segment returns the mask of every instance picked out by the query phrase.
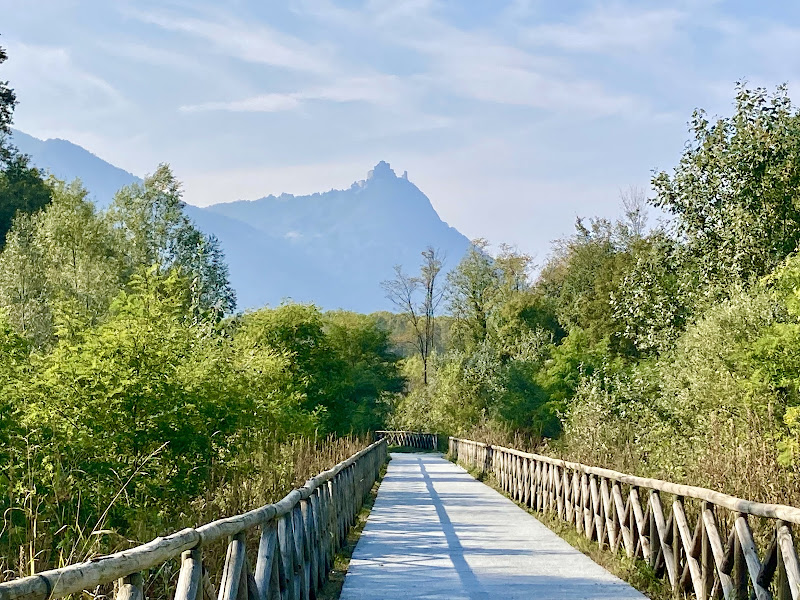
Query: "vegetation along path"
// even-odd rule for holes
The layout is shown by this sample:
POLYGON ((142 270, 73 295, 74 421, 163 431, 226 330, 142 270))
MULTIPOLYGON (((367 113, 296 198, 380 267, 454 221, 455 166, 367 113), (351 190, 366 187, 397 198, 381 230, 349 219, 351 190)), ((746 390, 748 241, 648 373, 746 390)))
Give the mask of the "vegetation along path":
POLYGON ((476 600, 492 598, 591 599, 638 599, 644 596, 573 548, 533 517, 496 491, 477 481, 463 469, 434 454, 401 453, 393 455, 370 516, 353 555, 341 595, 342 600, 359 600, 397 598, 439 598, 476 600))

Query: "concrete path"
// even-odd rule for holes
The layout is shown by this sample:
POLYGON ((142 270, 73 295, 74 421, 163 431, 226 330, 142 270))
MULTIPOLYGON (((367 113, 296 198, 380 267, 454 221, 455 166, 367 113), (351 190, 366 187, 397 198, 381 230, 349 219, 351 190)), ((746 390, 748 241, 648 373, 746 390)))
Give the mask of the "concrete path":
POLYGON ((466 471, 435 454, 411 454, 395 453, 392 458, 365 528, 354 552, 342 591, 341 600, 385 600, 407 598, 468 599, 582 599, 644 599, 643 595, 573 548, 533 517, 497 492, 472 478, 466 471))

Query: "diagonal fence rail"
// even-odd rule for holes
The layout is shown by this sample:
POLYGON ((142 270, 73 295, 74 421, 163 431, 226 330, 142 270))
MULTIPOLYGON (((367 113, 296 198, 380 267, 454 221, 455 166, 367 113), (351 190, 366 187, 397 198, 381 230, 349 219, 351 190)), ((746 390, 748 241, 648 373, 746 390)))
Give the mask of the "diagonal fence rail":
POLYGON ((291 492, 278 502, 235 516, 215 521, 197 528, 188 528, 173 534, 121 552, 0 584, 0 600, 51 600, 114 583, 116 600, 144 600, 143 572, 180 557, 181 566, 174 598, 178 600, 260 600, 309 600, 326 580, 335 555, 346 539, 347 534, 387 459, 387 442, 382 438, 334 467, 308 480, 302 487, 291 492), (203 547, 228 538, 226 561, 217 592, 203 563, 203 547), (246 534, 255 530, 260 536, 254 569, 247 557, 246 534))
POLYGON ((376 439, 386 439, 389 446, 407 447, 413 449, 436 450, 438 446, 438 435, 434 433, 429 433, 397 430, 389 431, 380 430, 375 432, 376 439))
POLYGON ((800 600, 800 566, 791 527, 800 523, 800 509, 784 505, 752 502, 703 488, 636 476, 479 442, 451 437, 449 441, 449 454, 465 466, 493 474, 502 489, 513 499, 539 512, 552 515, 574 525, 579 533, 615 551, 623 548, 628 556, 645 560, 659 577, 666 577, 675 591, 694 595, 698 599, 722 598, 726 600, 755 599, 800 600))

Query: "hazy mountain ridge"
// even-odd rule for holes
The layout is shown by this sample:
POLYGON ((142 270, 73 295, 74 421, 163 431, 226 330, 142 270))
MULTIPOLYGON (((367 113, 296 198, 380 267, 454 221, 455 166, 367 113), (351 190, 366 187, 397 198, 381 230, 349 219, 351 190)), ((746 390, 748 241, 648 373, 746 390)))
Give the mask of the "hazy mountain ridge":
POLYGON ((17 130, 13 130, 11 138, 14 145, 22 152, 31 156, 35 165, 51 173, 56 177, 67 181, 79 177, 98 207, 104 208, 108 206, 116 191, 123 186, 136 182, 142 182, 140 178, 103 160, 87 150, 67 140, 57 138, 53 139, 41 140, 17 130))
MULTIPOLYGON (((392 277, 394 264, 414 273, 420 261, 420 252, 429 245, 439 248, 446 257, 446 267, 454 267, 468 246, 469 239, 440 219, 428 198, 404 175, 398 178, 388 163, 381 161, 361 180, 344 190, 335 190, 303 196, 287 194, 267 196, 256 200, 241 200, 202 207, 187 204, 186 211, 200 230, 218 236, 230 268, 231 281, 237 292, 240 309, 255 308, 266 304, 275 305, 286 299, 315 303, 326 309, 343 308, 365 312, 391 308, 379 283, 392 277)), ((20 132, 14 132, 13 140, 19 149, 32 157, 34 164, 62 179, 80 178, 99 207, 107 207, 117 189, 141 179, 104 161, 81 147, 64 140, 41 140, 20 132)))

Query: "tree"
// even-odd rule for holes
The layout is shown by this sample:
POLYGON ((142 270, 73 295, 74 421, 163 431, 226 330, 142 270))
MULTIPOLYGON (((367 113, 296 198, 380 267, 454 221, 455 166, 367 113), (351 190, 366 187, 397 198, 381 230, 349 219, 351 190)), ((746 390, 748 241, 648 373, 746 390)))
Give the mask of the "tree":
POLYGON ((121 189, 115 196, 109 211, 111 220, 124 236, 129 271, 134 272, 143 266, 157 265, 165 272, 174 268, 184 273, 191 283, 194 300, 200 313, 220 316, 235 309, 235 294, 230 285, 223 253, 217 240, 198 231, 184 212, 181 185, 167 164, 161 164, 153 174, 145 178, 143 184, 132 184, 121 189))
POLYGON ((625 273, 621 283, 611 295, 611 305, 614 320, 618 325, 618 334, 628 340, 640 354, 659 353, 669 349, 686 326, 692 311, 697 289, 696 272, 693 264, 686 264, 685 252, 679 243, 662 231, 656 231, 635 243, 632 249, 632 262, 625 273))
MULTIPOLYGON (((2 136, 10 134, 10 128, 12 121, 14 107, 17 103, 16 97, 14 91, 9 86, 9 82, 0 80, 0 142, 2 142, 2 136)), ((0 66, 8 59, 7 54, 4 48, 0 46, 0 66)))
POLYGON ((193 310, 197 316, 218 318, 233 311, 236 306, 236 294, 229 282, 229 270, 217 236, 206 235, 192 226, 181 231, 183 237, 178 246, 180 254, 176 261, 186 273, 191 275, 191 293, 193 310))
MULTIPOLYGON (((0 167, 0 238, 0 250, 5 244, 6 236, 18 212, 33 213, 45 206, 50 200, 49 190, 43 180, 39 170, 31 166, 29 157, 18 153, 8 142, 7 136, 10 135, 14 109, 17 103, 15 94, 6 81, 0 80, 0 167)), ((0 46, 0 66, 8 59, 4 49, 0 46)))
POLYGON ((406 274, 400 265, 395 266, 395 279, 382 282, 387 297, 407 319, 413 328, 416 349, 422 362, 424 386, 428 384, 428 365, 435 339, 435 321, 445 290, 440 284, 440 274, 442 270, 444 257, 430 245, 421 254, 423 259, 420 268, 420 275, 415 277, 406 274))
POLYGON ((41 347, 50 339, 52 331, 52 311, 47 299, 46 257, 37 234, 41 215, 20 214, 15 220, 4 249, 0 255, 0 300, 7 314, 8 321, 18 333, 33 341, 34 345, 41 347))
POLYGON ((379 327, 376 318, 351 312, 339 311, 325 314, 325 333, 331 348, 344 364, 342 392, 336 405, 329 407, 328 423, 330 430, 341 434, 356 433, 361 434, 386 427, 386 423, 391 411, 393 397, 403 391, 405 380, 400 374, 398 362, 400 357, 394 352, 388 331, 379 327))
POLYGON ((195 241, 189 233, 192 225, 183 212, 181 184, 173 175, 168 165, 162 163, 153 174, 146 177, 142 184, 135 183, 118 190, 109 209, 109 215, 113 222, 123 233, 126 239, 128 259, 132 270, 157 264, 166 271, 174 266, 181 257, 189 253, 186 248, 180 246, 188 241, 195 241))
POLYGON ((34 215, 20 213, 15 220, 5 249, 0 256, 0 296, 16 329, 34 342, 38 349, 53 343, 56 335, 72 337, 87 327, 98 324, 105 315, 112 300, 122 286, 122 264, 113 230, 105 218, 98 213, 78 180, 68 185, 51 177, 47 185, 54 200, 44 210, 34 215))
POLYGON ((196 325, 186 317, 189 307, 188 287, 176 270, 161 276, 154 267, 133 275, 126 290, 115 298, 106 321, 75 340, 59 341, 51 353, 44 355, 29 392, 23 423, 28 429, 31 444, 40 444, 57 462, 73 493, 97 515, 107 505, 111 527, 131 527, 139 510, 155 507, 160 511, 169 511, 163 500, 168 497, 175 507, 195 497, 207 484, 207 474, 217 456, 233 442, 232 433, 247 426, 245 417, 258 418, 241 395, 225 393, 228 380, 223 375, 231 356, 217 350, 218 340, 209 335, 209 327, 196 325), (116 505, 111 499, 122 490, 125 496, 116 505))
POLYGON ((286 368, 291 375, 295 386, 291 393, 300 394, 302 406, 310 412, 324 411, 340 397, 344 366, 341 359, 331 347, 324 330, 325 323, 321 312, 315 305, 288 303, 273 309, 266 308, 246 314, 238 319, 235 336, 236 342, 240 347, 254 351, 269 350, 286 359, 286 368))
POLYGON ((587 224, 578 218, 575 234, 559 242, 552 257, 543 268, 536 283, 536 290, 553 300, 560 325, 567 331, 577 327, 585 330, 594 343, 615 334, 617 327, 611 306, 611 299, 617 292, 631 260, 629 249, 630 237, 628 228, 623 223, 600 219, 591 219, 587 224))
POLYGON ((449 296, 449 309, 455 320, 454 327, 456 336, 465 350, 470 353, 487 339, 489 332, 489 317, 494 297, 500 288, 501 273, 487 249, 490 243, 484 239, 472 240, 469 250, 455 269, 448 274, 449 296))
POLYGON ((703 110, 695 110, 692 121, 692 139, 672 175, 662 172, 655 175, 652 182, 656 192, 654 204, 675 216, 674 228, 696 261, 704 281, 711 286, 726 286, 732 281, 747 282, 766 274, 797 248, 800 238, 800 116, 788 97, 785 85, 779 86, 771 96, 764 88, 749 89, 740 83, 737 87, 735 115, 711 123, 703 110))
POLYGON ((47 301, 52 310, 56 332, 60 338, 72 338, 85 329, 100 323, 105 316, 113 299, 118 293, 123 283, 122 258, 118 249, 118 240, 107 219, 97 212, 92 201, 88 199, 88 191, 76 180, 70 184, 53 179, 50 184, 54 201, 41 213, 37 235, 45 257, 48 296, 47 301))
POLYGON ((40 170, 30 165, 30 160, 28 156, 15 153, 10 153, 5 162, 4 167, 0 172, 0 249, 4 246, 7 234, 11 227, 14 219, 19 213, 31 214, 47 206, 51 200, 50 189, 43 179, 40 170))
POLYGON ((636 186, 629 186, 627 190, 620 190, 620 199, 622 204, 625 217, 625 221, 630 237, 634 240, 640 239, 644 236, 646 231, 648 218, 647 205, 647 199, 643 189, 636 186))

